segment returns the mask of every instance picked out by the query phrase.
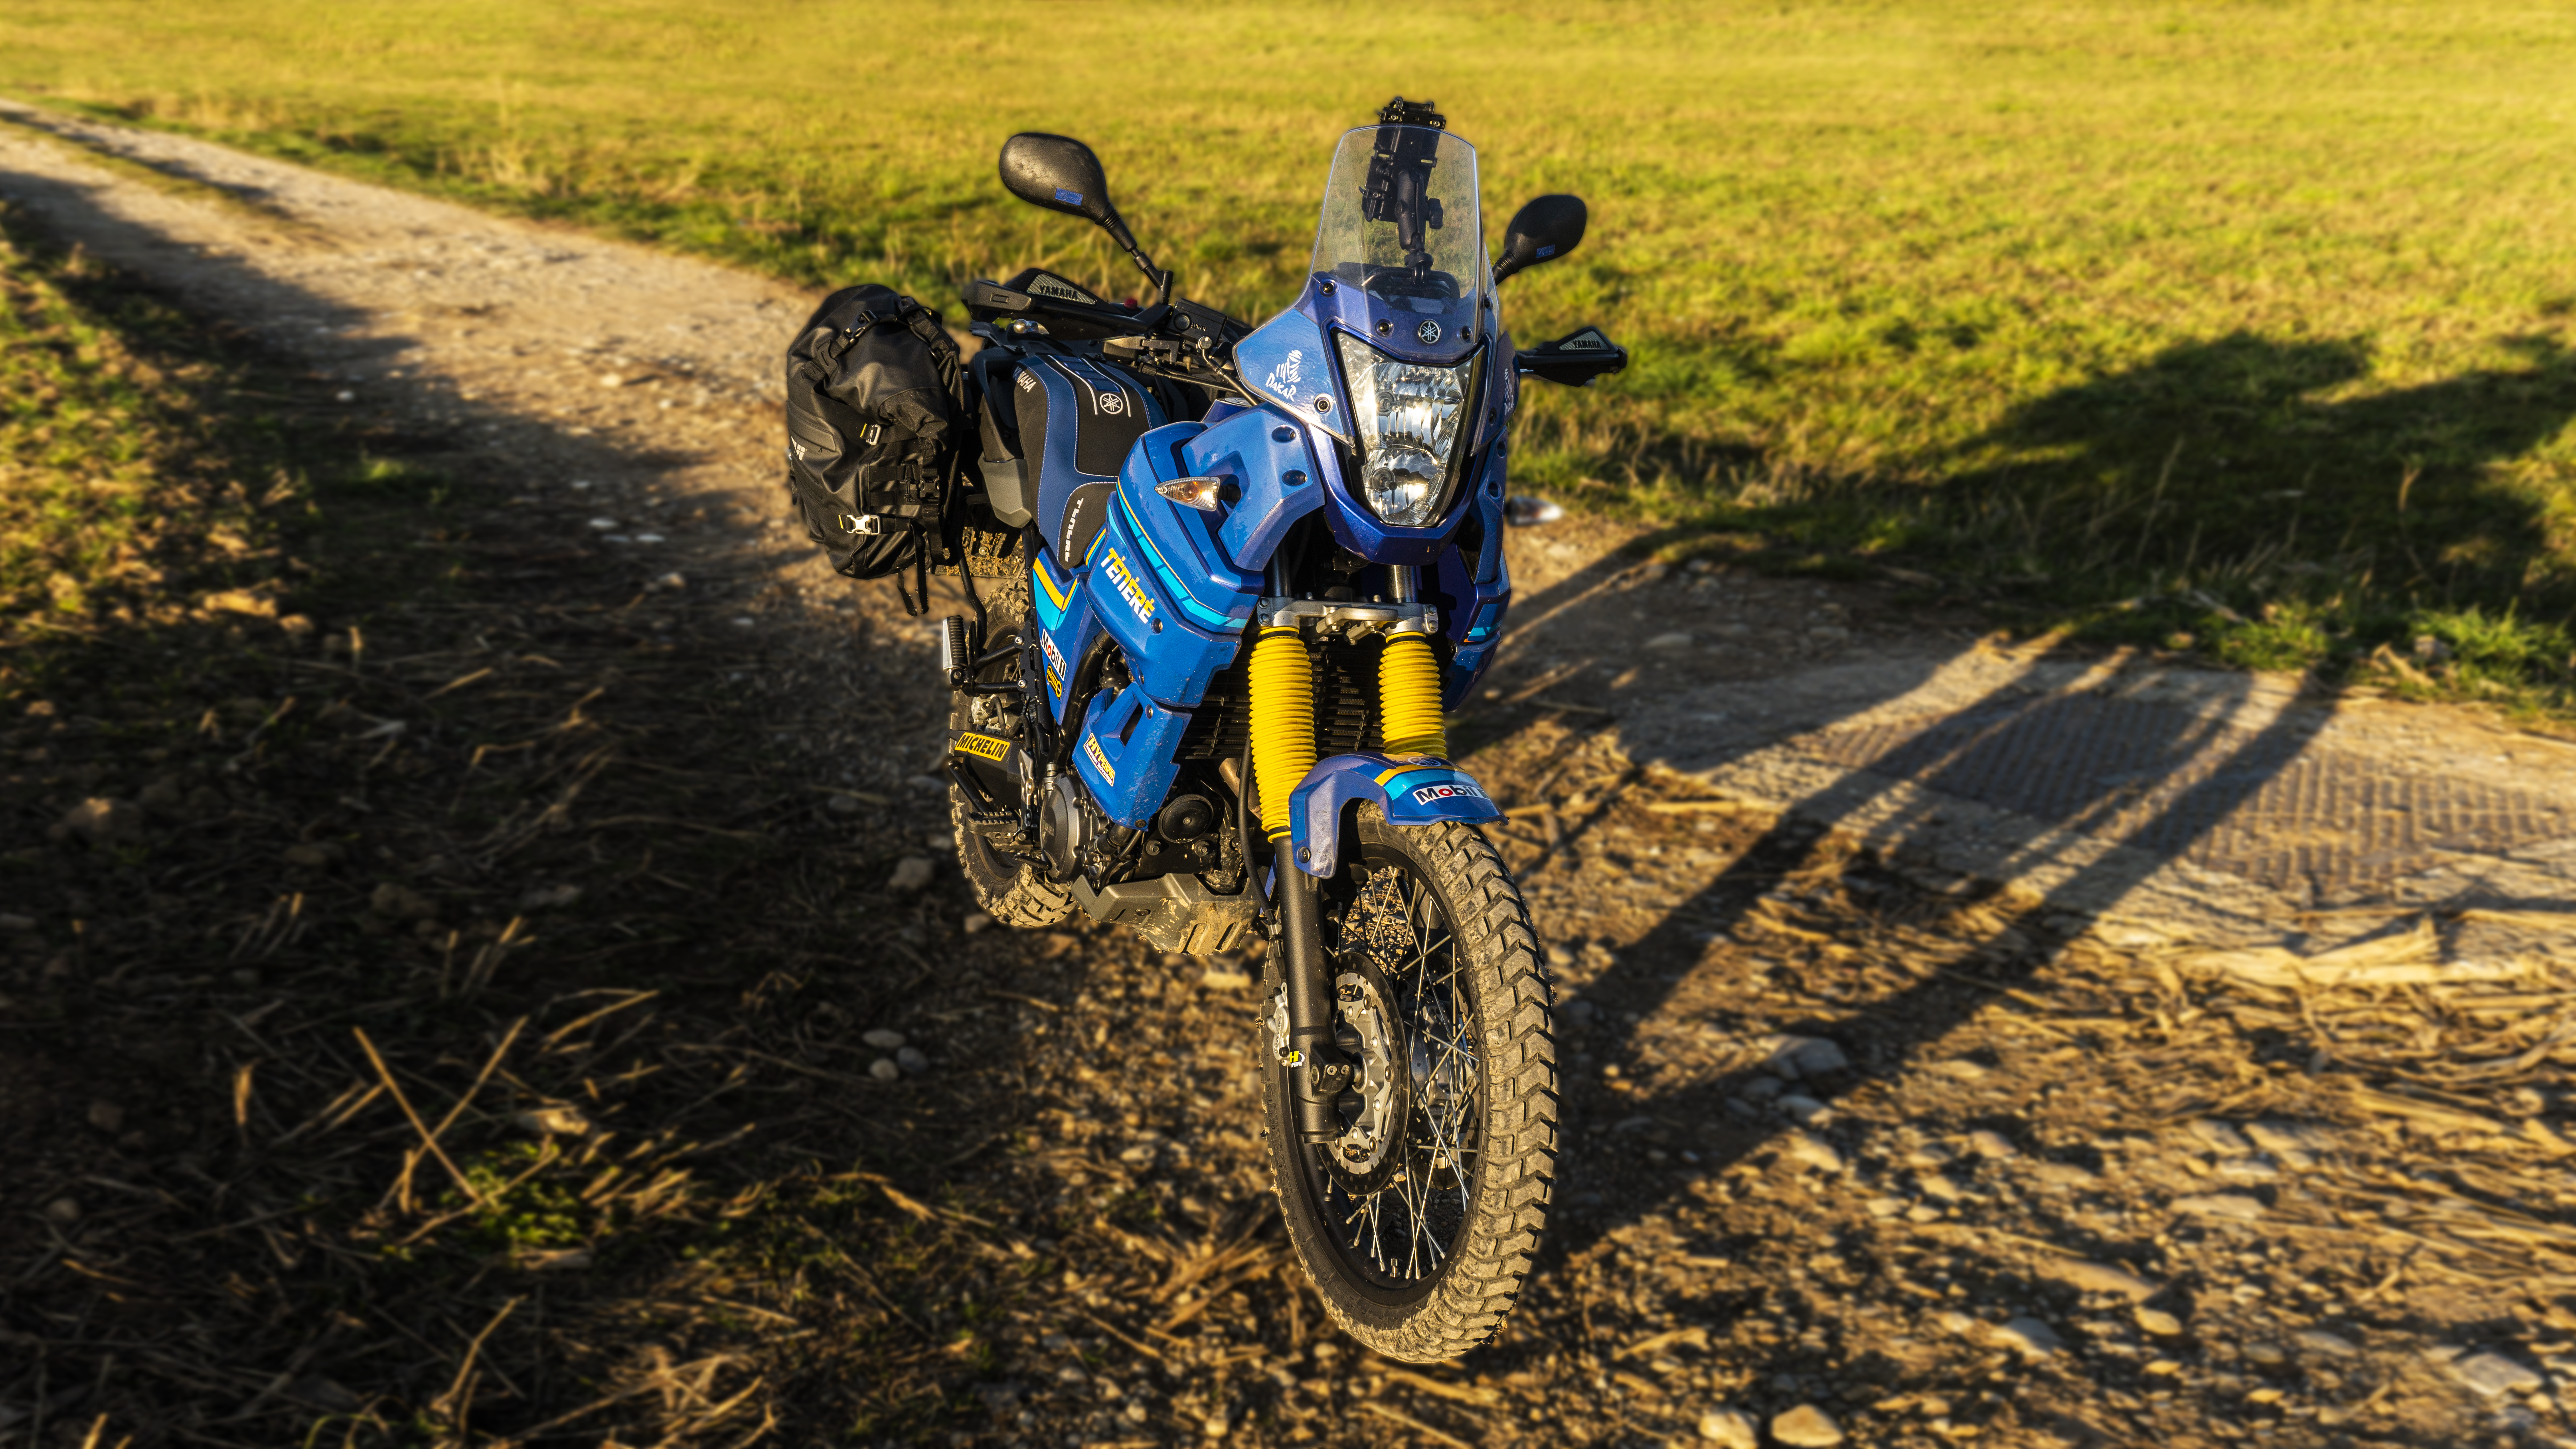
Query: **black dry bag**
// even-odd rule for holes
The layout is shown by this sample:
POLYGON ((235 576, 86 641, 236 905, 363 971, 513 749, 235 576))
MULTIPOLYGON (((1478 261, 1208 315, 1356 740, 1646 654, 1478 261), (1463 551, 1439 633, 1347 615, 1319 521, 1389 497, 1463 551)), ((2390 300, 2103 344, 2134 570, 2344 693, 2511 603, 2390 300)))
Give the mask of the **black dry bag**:
MULTIPOLYGON (((837 291, 824 301, 787 349, 785 382, 789 486, 811 535, 840 573, 859 580, 895 576, 910 567, 918 580, 930 564, 945 561, 965 403, 958 346, 932 311, 882 285, 866 284, 837 291)), ((906 608, 917 615, 922 608, 907 591, 906 608)))

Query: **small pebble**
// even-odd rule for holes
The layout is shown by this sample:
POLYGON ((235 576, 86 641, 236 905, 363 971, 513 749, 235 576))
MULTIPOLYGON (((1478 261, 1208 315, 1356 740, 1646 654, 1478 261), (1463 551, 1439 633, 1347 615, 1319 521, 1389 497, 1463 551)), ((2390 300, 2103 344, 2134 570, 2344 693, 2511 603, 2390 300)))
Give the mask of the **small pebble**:
POLYGON ((1924 1169, 1936 1169, 1948 1166, 1956 1161, 1956 1155, 1947 1149, 1936 1144, 1925 1144, 1909 1151, 1905 1159, 1907 1165, 1924 1169))
POLYGON ((1771 1434, 1777 1443, 1799 1449, 1829 1449, 1844 1442, 1844 1434, 1832 1418, 1812 1404, 1802 1404, 1772 1419, 1771 1434))
POLYGON ((1728 1449, 1759 1449, 1759 1435, 1753 1420, 1742 1412, 1729 1409, 1717 1409, 1703 1414, 1698 1421, 1697 1431, 1701 1439, 1728 1449))
POLYGON ((2036 1318, 2016 1316, 1994 1330, 1991 1336, 1998 1344, 2015 1349, 2032 1358, 2047 1358, 2063 1348, 2063 1342, 2049 1326, 2036 1318))
POLYGON ((1849 1069, 1848 1057, 1837 1043, 1823 1038, 1789 1035, 1778 1039, 1779 1043, 1763 1063, 1765 1069, 1777 1075, 1791 1078, 1808 1077, 1849 1069))
POLYGON ((2253 1197, 2235 1194, 2176 1197, 2172 1203, 2173 1210, 2187 1215, 2250 1222, 2261 1218, 2266 1211, 2264 1204, 2253 1197))
POLYGON ((962 931, 968 935, 974 935, 991 928, 996 924, 994 918, 988 914, 980 912, 967 914, 962 923, 962 931))
POLYGON ((903 1047, 909 1039, 901 1031, 881 1027, 868 1030, 862 1033, 861 1040, 864 1045, 877 1050, 891 1052, 903 1047))
POLYGON ((2178 1361, 2160 1358, 2152 1361, 2144 1366, 2144 1373, 2155 1376, 2171 1376, 2179 1374, 2182 1366, 2178 1361))
POLYGON ((90 1126, 104 1132, 113 1133, 121 1131, 125 1120, 125 1111, 118 1105, 105 1099, 91 1102, 87 1112, 87 1120, 90 1126))
POLYGON ((897 893, 909 893, 918 891, 929 885, 933 877, 934 863, 928 856, 915 856, 902 857, 888 881, 888 889, 897 893))
POLYGON ((2501 1355, 2489 1351, 2456 1359, 2449 1366, 2453 1375, 2479 1395, 2492 1398, 2511 1393, 2529 1393, 2542 1388, 2544 1381, 2540 1373, 2501 1355))
POLYGON ((2084 1292, 2111 1294, 2137 1301, 2153 1296, 2159 1290, 2157 1285, 2117 1266, 2082 1260, 2069 1260, 2043 1265, 2043 1272, 2084 1292))
POLYGON ((1964 1194, 1958 1184, 1944 1174, 1937 1172, 1924 1172, 1917 1177, 1916 1184, 1919 1191, 1923 1196, 1947 1203, 1960 1201, 1964 1194))
POLYGON ((1801 1094, 1785 1094, 1773 1104, 1776 1108, 1800 1123, 1814 1122, 1828 1110, 1826 1104, 1814 1098, 1801 1094))
POLYGON ((1980 1129, 1970 1134, 1969 1141, 1971 1147, 1979 1156, 1992 1160, 2004 1160, 2018 1156, 2018 1149, 2003 1135, 1990 1129, 1980 1129))
POLYGON ((1804 1132, 1790 1133, 1784 1149, 1793 1160, 1826 1172, 1841 1172, 1846 1162, 1840 1152, 1825 1140, 1804 1132))
POLYGON ((77 1222, 81 1215, 81 1208, 75 1199, 64 1197, 54 1200, 45 1207, 44 1214, 51 1221, 59 1225, 67 1225, 77 1222))
POLYGON ((1669 632, 1654 636, 1646 641, 1643 647, 1651 651, 1667 651, 1689 649, 1695 641, 1689 632, 1669 632))
POLYGON ((2141 1306, 2134 1310, 2134 1319, 2140 1329, 2149 1334, 2162 1337, 2179 1336, 2183 1331, 2183 1325, 2177 1317, 2170 1313, 2157 1309, 2141 1306))
POLYGON ((2294 1335, 2294 1341, 2303 1348, 2315 1353, 2335 1357, 2353 1357, 2359 1353, 2358 1347, 2350 1341, 2332 1332, 2320 1329, 2308 1329, 2294 1335))
POLYGON ((919 1075, 927 1072, 930 1066, 930 1062, 926 1055, 914 1047, 906 1046, 896 1051, 895 1060, 901 1071, 913 1075, 919 1075))
POLYGON ((2098 1186, 2101 1180, 2098 1174, 2079 1165, 2052 1162, 2039 1164, 2035 1170, 2035 1175, 2042 1184, 2055 1188, 2080 1189, 2098 1186))
POLYGON ((2276 1368, 2287 1362, 2287 1354, 2276 1344, 2258 1341, 2246 1343, 2242 1350, 2245 1359, 2259 1367, 2276 1368))
POLYGON ((1573 952, 1561 944, 1552 944, 1547 948, 1546 957, 1551 967, 1561 970, 1574 964, 1576 958, 1573 952))
POLYGON ((2201 1118, 2188 1123, 2188 1130, 2212 1149, 2226 1156, 2247 1156, 2253 1152, 2253 1147, 2233 1125, 2214 1118, 2201 1118))
POLYGON ((2236 1157, 2223 1159, 2216 1165, 2219 1177, 2242 1182, 2271 1182, 2279 1179, 2280 1173, 2274 1164, 2260 1157, 2236 1157))
POLYGON ((901 1067, 891 1058, 880 1057, 871 1063, 869 1070, 870 1076, 881 1082, 892 1082, 900 1080, 902 1073, 901 1067))

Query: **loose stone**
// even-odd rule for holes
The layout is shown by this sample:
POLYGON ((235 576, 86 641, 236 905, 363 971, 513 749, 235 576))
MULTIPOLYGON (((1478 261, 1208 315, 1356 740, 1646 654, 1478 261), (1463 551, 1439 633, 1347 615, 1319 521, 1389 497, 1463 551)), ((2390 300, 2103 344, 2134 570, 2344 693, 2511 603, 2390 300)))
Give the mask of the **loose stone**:
POLYGON ((1755 1424, 1746 1414, 1730 1409, 1719 1409, 1704 1413, 1698 1421, 1697 1432, 1702 1439, 1726 1449, 1759 1449, 1759 1436, 1755 1424))
POLYGON ((892 1082, 900 1080, 902 1073, 901 1067, 891 1058, 880 1057, 871 1063, 869 1070, 871 1077, 881 1082, 892 1082))
POLYGON ((2084 1291, 2116 1295, 2136 1301, 2153 1296, 2159 1290, 2158 1285, 2118 1267, 2084 1260, 2068 1260, 2044 1264, 2043 1269, 2047 1274, 2084 1291))
POLYGON ((2183 1330, 2183 1325, 2177 1317, 2165 1311, 2141 1306, 2134 1310, 2134 1320, 2143 1331, 2152 1335, 2164 1337, 2178 1336, 2183 1330))
POLYGON ((2260 1219, 2267 1210, 2259 1199, 2237 1194, 2179 1196, 2172 1201, 2173 1209, 2186 1215, 2249 1222, 2260 1219))
POLYGON ((2246 1156, 2252 1153, 2253 1147, 2233 1125, 2217 1119, 2203 1118, 2188 1123, 2188 1130, 2215 1151, 2227 1156, 2246 1156))
POLYGON ((1834 1420, 1813 1404, 1802 1404, 1774 1418, 1770 1432, 1777 1443, 1799 1449, 1829 1449, 1844 1442, 1844 1434, 1834 1420))
POLYGON ((2358 1347, 2350 1341, 2332 1332, 2320 1329, 2311 1329, 2300 1332, 2293 1337, 2301 1347, 2313 1352, 2335 1357, 2353 1357, 2359 1353, 2358 1347))
POLYGON ((899 1031, 887 1028, 875 1028, 862 1033, 861 1041, 868 1047, 882 1051, 894 1051, 903 1047, 907 1041, 905 1034, 899 1031))
POLYGON ((917 1075, 928 1072, 930 1063, 926 1055, 914 1047, 907 1046, 898 1050, 895 1055, 895 1060, 900 1070, 908 1074, 917 1075))
POLYGON ((2063 1348, 2063 1342, 2054 1331, 2038 1319, 2025 1316, 2016 1316, 1994 1330, 1992 1336, 1999 1345, 2013 1348, 2032 1358, 2048 1358, 2063 1348))
POLYGON ((935 864, 927 856, 907 856, 900 860, 888 881, 888 889, 898 893, 915 893, 930 884, 935 864))
POLYGON ((2539 1389, 2543 1382, 2542 1376, 2532 1369, 2496 1353, 2487 1352, 2462 1357, 2450 1365, 2451 1373, 2476 1393, 2491 1398, 2511 1393, 2528 1393, 2539 1389))
POLYGON ((1839 1151, 1829 1143, 1809 1133, 1797 1132, 1789 1135, 1786 1145, 1786 1153, 1794 1160, 1826 1172, 1841 1172, 1845 1165, 1845 1160, 1839 1151))
POLYGON ((2018 1148, 2000 1133, 1989 1129, 1980 1129, 1970 1134, 1969 1141, 1971 1148, 1981 1157, 1993 1160, 2003 1160, 2018 1156, 2018 1148))

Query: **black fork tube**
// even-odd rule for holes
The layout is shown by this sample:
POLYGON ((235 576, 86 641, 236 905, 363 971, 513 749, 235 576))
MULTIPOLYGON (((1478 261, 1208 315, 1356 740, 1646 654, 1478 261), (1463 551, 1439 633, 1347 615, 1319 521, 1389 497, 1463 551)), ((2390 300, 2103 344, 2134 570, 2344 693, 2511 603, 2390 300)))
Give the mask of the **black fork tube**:
POLYGON ((1314 1144, 1341 1136, 1342 1128, 1333 1104, 1350 1082, 1353 1070, 1335 1041, 1332 1023, 1332 992, 1327 980, 1319 918, 1319 881, 1288 862, 1282 849, 1278 865, 1289 1028, 1290 1074, 1300 1138, 1314 1144))

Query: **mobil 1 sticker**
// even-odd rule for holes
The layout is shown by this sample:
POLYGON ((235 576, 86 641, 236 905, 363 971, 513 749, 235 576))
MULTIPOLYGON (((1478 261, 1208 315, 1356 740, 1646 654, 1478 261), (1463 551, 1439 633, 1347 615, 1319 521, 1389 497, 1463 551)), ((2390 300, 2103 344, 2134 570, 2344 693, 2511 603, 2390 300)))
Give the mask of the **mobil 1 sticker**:
POLYGON ((1421 786, 1410 791, 1413 803, 1426 805, 1449 799, 1462 799, 1485 800, 1489 798, 1473 783, 1463 780, 1454 780, 1447 782, 1421 786))

